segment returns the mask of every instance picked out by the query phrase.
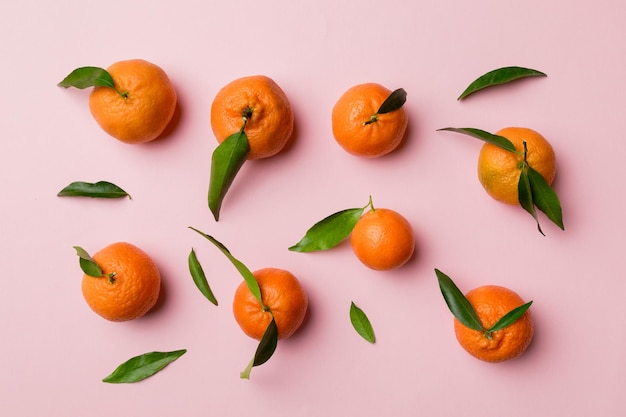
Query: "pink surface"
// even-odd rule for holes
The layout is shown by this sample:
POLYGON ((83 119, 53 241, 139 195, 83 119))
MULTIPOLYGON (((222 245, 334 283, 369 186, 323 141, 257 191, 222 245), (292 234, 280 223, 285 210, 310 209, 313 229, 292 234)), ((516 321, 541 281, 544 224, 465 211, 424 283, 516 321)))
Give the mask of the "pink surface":
POLYGON ((0 157, 4 214, 0 219, 2 245, 0 411, 3 416, 223 416, 227 415, 556 416, 624 416, 626 330, 623 303, 625 288, 623 169, 626 148, 623 133, 626 62, 624 52, 626 5, 618 0, 505 2, 492 0, 421 2, 399 1, 226 1, 222 2, 112 1, 90 5, 66 0, 27 1, 0 4, 1 108, 3 147, 0 157), (220 223, 213 221, 206 202, 211 153, 216 145, 209 123, 209 108, 217 90, 235 77, 268 74, 286 91, 296 115, 297 135, 290 148, 272 159, 245 164, 224 202, 220 223), (76 66, 105 66, 127 58, 144 58, 164 68, 179 93, 179 119, 168 137, 146 145, 128 146, 108 137, 89 116, 86 91, 64 90, 55 85, 76 66), (553 144, 559 161, 555 187, 564 209, 564 233, 541 216, 546 238, 538 233, 531 217, 519 207, 508 207, 488 198, 475 177, 479 140, 435 130, 447 126, 478 127, 492 132, 506 126, 526 126, 538 130, 553 144), (257 346, 238 329, 229 306, 240 277, 225 256, 187 227, 191 225, 217 237, 252 270, 274 265, 298 275, 310 296, 310 312, 304 327, 246 381, 238 378, 257 346), (434 267, 448 273, 464 291, 486 283, 508 286, 533 303, 536 337, 524 357, 503 364, 487 364, 470 357, 455 341, 451 316, 438 290, 434 267), (161 269, 165 285, 158 308, 140 320, 110 324, 90 311, 80 294, 80 272, 73 244, 93 252, 119 239, 132 242, 151 254, 161 269), (374 272, 357 262, 348 244, 324 253, 302 254, 287 251, 313 222, 337 210, 365 205, 370 194, 378 207, 391 207, 408 217, 417 234, 418 254, 407 266, 392 272, 374 272), (404 145, 390 156, 375 160, 359 159, 344 152, 331 138, 330 111, 337 98, 350 86, 369 81, 407 90, 410 132, 404 145), (162 372, 138 384, 113 386, 100 381, 121 362, 146 351, 188 349, 188 353, 162 372), (477 75, 510 64, 546 71, 549 77, 519 82, 457 102, 456 97, 477 75), (73 181, 113 181, 130 192, 134 199, 110 201, 55 197, 60 188, 73 181), (187 255, 194 246, 221 306, 215 308, 195 289, 187 268, 187 255), (364 342, 351 328, 348 312, 352 300, 370 316, 378 339, 374 346, 364 342))

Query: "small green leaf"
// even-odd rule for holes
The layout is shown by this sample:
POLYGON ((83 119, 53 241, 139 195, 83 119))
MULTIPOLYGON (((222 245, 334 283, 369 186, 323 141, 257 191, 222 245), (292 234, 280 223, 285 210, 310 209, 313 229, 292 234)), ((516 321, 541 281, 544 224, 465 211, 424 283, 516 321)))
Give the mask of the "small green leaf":
POLYGON ((452 280, 445 274, 437 269, 435 269, 441 291, 444 298, 450 310, 457 319, 465 326, 475 330, 481 331, 485 331, 473 307, 462 292, 458 288, 452 280))
POLYGON ((353 327, 359 335, 360 335, 367 341, 373 344, 376 340, 373 328, 370 321, 365 313, 353 302, 351 302, 350 311, 350 319, 353 327))
POLYGON ((262 300, 260 288, 256 279, 252 273, 244 264, 234 257, 224 245, 213 237, 198 230, 192 227, 188 227, 204 237, 216 246, 233 264, 242 276, 251 292, 263 307, 267 308, 262 300))
POLYGON ((246 135, 243 129, 227 138, 213 151, 208 197, 208 205, 216 221, 218 221, 223 200, 226 194, 237 174, 247 159, 250 150, 248 140, 246 135))
POLYGON ((128 196, 130 199, 130 195, 120 187, 112 183, 105 181, 99 181, 95 183, 82 182, 78 181, 79 182, 73 182, 61 190, 56 196, 78 196, 96 198, 120 198, 128 196))
POLYGON ((393 91, 381 105, 376 114, 383 114, 392 112, 399 109, 403 106, 406 101, 407 94, 405 90, 400 88, 393 91))
POLYGON ((95 261, 88 253, 87 251, 82 248, 78 246, 73 246, 76 252, 79 257, 79 262, 81 269, 86 275, 99 278, 104 276, 103 272, 99 265, 95 261))
POLYGON ((327 250, 336 246, 340 243, 350 234, 363 213, 364 208, 353 208, 340 211, 333 214, 316 223, 306 232, 304 237, 296 244, 290 247, 289 250, 299 252, 307 252, 327 250))
POLYGON ((528 176, 530 187, 532 194, 533 201, 537 208, 543 212, 549 219, 561 229, 564 230, 561 205, 557 195, 540 173, 529 166, 528 172, 528 176))
POLYGON ((524 163, 524 166, 522 167, 518 184, 518 197, 520 205, 534 218, 537 224, 538 229, 541 234, 545 236, 540 226, 538 217, 533 199, 529 177, 529 167, 527 163, 524 163))
POLYGON ((278 329, 274 317, 272 319, 265 331, 259 343, 254 357, 245 369, 245 370, 240 373, 240 378, 244 379, 248 379, 251 371, 253 367, 262 365, 269 360, 274 353, 276 349, 278 341, 278 329))
POLYGON ((105 69, 89 66, 77 68, 73 71, 58 84, 59 87, 67 88, 72 87, 83 89, 98 86, 115 88, 113 80, 110 74, 105 69))
POLYGON ((521 318, 524 314, 530 307, 533 301, 527 303, 516 308, 512 310, 506 314, 487 331, 490 333, 501 330, 511 325, 521 318))
POLYGON ((521 78, 542 76, 543 77, 547 76, 545 73, 532 69, 514 66, 509 67, 504 67, 490 71, 473 81, 457 99, 461 100, 475 92, 486 88, 492 86, 504 84, 521 78))
POLYGON ((202 267, 200 263, 197 258, 196 254, 193 247, 188 257, 188 263, 190 272, 192 276, 194 282, 196 286, 203 295, 212 303, 217 306, 218 302, 211 289, 209 285, 202 267))
POLYGON ((181 356, 186 353, 186 349, 168 352, 152 352, 137 356, 132 358, 118 366, 109 376, 106 377, 101 381, 109 383, 132 383, 140 381, 149 377, 160 371, 169 364, 177 359, 181 356))
POLYGON ((449 131, 464 134, 484 141, 500 147, 504 149, 515 153, 519 153, 516 149, 512 142, 511 142, 506 138, 502 136, 492 134, 483 130, 478 129, 474 128, 455 128, 449 127, 436 130, 439 131, 449 131))

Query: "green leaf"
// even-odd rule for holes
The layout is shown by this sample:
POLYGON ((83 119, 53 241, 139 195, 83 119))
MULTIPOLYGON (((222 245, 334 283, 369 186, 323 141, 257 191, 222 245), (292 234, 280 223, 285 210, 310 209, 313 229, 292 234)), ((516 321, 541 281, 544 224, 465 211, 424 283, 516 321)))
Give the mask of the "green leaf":
POLYGON ((360 335, 367 341, 371 343, 375 343, 375 336, 373 328, 370 321, 365 313, 353 302, 351 302, 350 311, 350 319, 353 327, 359 335, 360 335))
POLYGON ((518 184, 518 197, 520 204, 535 220, 537 224, 538 229, 541 234, 545 236, 540 226, 538 216, 536 211, 530 184, 528 172, 529 172, 529 167, 527 163, 524 163, 524 166, 522 167, 518 184))
POLYGON ((58 84, 59 87, 67 88, 72 87, 82 89, 98 86, 115 88, 113 80, 110 74, 105 69, 89 66, 77 68, 73 71, 58 84))
POLYGON ((307 252, 327 250, 336 246, 340 243, 350 234, 363 213, 364 208, 354 208, 344 210, 334 213, 313 225, 305 234, 305 236, 296 244, 288 248, 290 251, 303 252, 307 252))
POLYGON ((79 257, 79 262, 81 269, 86 275, 99 278, 104 276, 103 272, 99 265, 95 261, 88 253, 87 251, 82 248, 78 246, 73 246, 76 252, 79 257))
POLYGON ((528 175, 531 190, 534 204, 540 210, 554 223, 561 229, 564 230, 561 205, 557 195, 540 173, 529 166, 528 175))
POLYGON ((209 285, 202 267, 200 263, 197 258, 196 254, 193 247, 188 257, 188 263, 190 272, 192 276, 194 282, 196 286, 203 295, 212 303, 217 306, 218 302, 211 289, 209 285))
POLYGON ((128 196, 130 199, 130 195, 120 187, 112 183, 105 181, 99 181, 95 183, 81 182, 79 181, 71 183, 60 191, 56 196, 79 196, 95 198, 120 198, 128 196))
POLYGON ((504 67, 490 71, 473 81, 457 99, 461 100, 475 92, 486 88, 492 86, 504 84, 521 78, 542 76, 543 77, 547 76, 545 73, 532 69, 514 66, 509 67, 504 67))
POLYGON ((490 333, 503 329, 511 325, 521 318, 524 314, 530 307, 533 302, 533 300, 512 310, 506 314, 487 331, 490 333))
POLYGON ((101 381, 109 383, 132 383, 140 381, 149 377, 160 371, 169 364, 177 359, 181 356, 186 353, 186 349, 168 352, 152 352, 137 356, 132 358, 118 366, 109 376, 106 377, 101 381))
POLYGON ((267 308, 262 300, 260 288, 256 279, 252 273, 244 264, 234 257, 224 245, 213 237, 198 230, 192 227, 188 227, 204 237, 216 246, 233 264, 242 276, 251 292, 263 307, 267 308))
POLYGON ((473 307, 462 292, 458 288, 452 280, 445 274, 437 269, 435 269, 441 291, 444 298, 450 310, 457 319, 465 326, 475 330, 481 331, 485 331, 473 307))
POLYGON ((225 139, 213 152, 208 197, 208 205, 216 221, 218 221, 223 200, 226 194, 237 174, 247 159, 250 150, 248 140, 246 135, 242 130, 225 139))
POLYGON ((245 370, 240 373, 240 378, 244 379, 248 379, 251 371, 253 367, 261 365, 268 361, 274 353, 276 349, 278 341, 278 329, 274 318, 272 315, 272 319, 265 331, 259 343, 254 357, 245 370))
POLYGON ((446 128, 439 129, 436 131, 449 131, 464 134, 484 141, 500 147, 504 149, 515 153, 519 153, 516 149, 512 142, 511 142, 506 138, 502 136, 492 134, 483 130, 478 129, 474 128, 455 128, 450 127, 446 128))
POLYGON ((406 101, 407 94, 405 90, 400 88, 393 91, 381 105, 376 114, 383 114, 392 112, 399 109, 403 106, 406 101))

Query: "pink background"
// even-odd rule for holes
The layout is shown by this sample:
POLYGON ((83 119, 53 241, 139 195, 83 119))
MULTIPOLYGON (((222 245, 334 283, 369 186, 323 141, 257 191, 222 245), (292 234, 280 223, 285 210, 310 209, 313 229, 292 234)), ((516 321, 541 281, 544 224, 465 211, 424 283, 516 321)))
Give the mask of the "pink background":
POLYGON ((623 416, 626 367, 624 219, 624 123, 626 3, 616 0, 553 1, 449 0, 426 2, 392 1, 122 1, 94 2, 26 0, 0 3, 1 106, 3 207, 1 226, 0 349, 0 414, 7 416, 208 416, 242 415, 309 416, 334 415, 448 416, 623 416), (245 165, 224 202, 221 222, 214 222, 206 204, 211 153, 216 145, 209 123, 209 107, 218 89, 236 77, 268 74, 287 92, 296 116, 297 136, 288 150, 274 158, 245 165), (161 66, 173 80, 179 96, 179 119, 167 137, 146 145, 127 146, 106 135, 88 114, 88 91, 64 90, 55 85, 76 66, 106 66, 127 58, 143 58, 161 66), (506 126, 528 126, 542 133, 555 147, 559 168, 554 186, 562 202, 566 231, 561 231, 540 215, 546 237, 541 237, 527 212, 492 201, 481 188, 475 173, 480 141, 435 129, 449 126, 481 128, 492 132, 506 126), (310 297, 310 314, 299 334, 282 343, 271 361, 253 370, 249 381, 238 378, 257 346, 238 329, 230 309, 231 297, 241 278, 221 252, 186 227, 193 226, 217 237, 252 270, 272 266, 290 270, 299 277, 310 297), (487 283, 508 286, 533 303, 536 336, 525 356, 496 366, 473 359, 455 341, 450 314, 438 289, 434 267, 448 273, 464 291, 487 283), (72 245, 79 245, 91 252, 120 239, 138 245, 154 257, 163 275, 163 294, 157 308, 142 319, 111 324, 90 311, 80 293, 81 272, 72 245), (347 244, 324 253, 302 254, 287 251, 312 223, 335 211, 365 205, 371 194, 377 207, 390 207, 407 216, 417 234, 418 254, 407 266, 392 272, 374 272, 359 264, 347 244), (348 155, 332 139, 330 120, 332 105, 349 86, 371 81, 408 91, 409 134, 402 148, 387 157, 369 161, 348 155), (184 349, 189 352, 156 376, 134 385, 111 385, 100 382, 121 362, 142 352, 184 349), (548 78, 525 80, 457 102, 456 97, 477 75, 510 64, 546 71, 548 78), (98 200, 55 197, 60 188, 74 181, 110 180, 132 193, 133 200, 98 200), (196 289, 187 270, 187 255, 194 246, 220 304, 215 308, 196 289), (352 300, 369 315, 379 341, 367 344, 351 328, 348 312, 352 300))

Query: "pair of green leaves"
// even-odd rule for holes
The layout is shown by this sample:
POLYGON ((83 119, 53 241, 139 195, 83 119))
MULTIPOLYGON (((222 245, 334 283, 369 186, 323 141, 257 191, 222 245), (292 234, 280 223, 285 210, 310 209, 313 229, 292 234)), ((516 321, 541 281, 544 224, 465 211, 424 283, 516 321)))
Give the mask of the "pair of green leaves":
POLYGON ((72 87, 80 89, 85 89, 91 87, 106 87, 114 89, 118 94, 124 98, 128 98, 128 93, 118 91, 112 78, 109 72, 102 68, 93 66, 84 66, 75 69, 60 82, 56 85, 60 87, 67 88, 72 87))
POLYGON ((118 186, 110 182, 104 181, 99 181, 95 183, 77 181, 71 183, 60 191, 57 196, 65 197, 69 196, 76 197, 74 196, 97 198, 122 198, 127 196, 130 198, 132 197, 124 190, 118 186))
POLYGON ((79 257, 79 264, 81 269, 86 275, 97 278, 108 278, 110 283, 115 283, 115 278, 116 272, 112 272, 107 274, 104 274, 101 268, 97 263, 90 255, 86 250, 79 246, 73 246, 76 252, 79 257))
POLYGON ((521 318, 530 307, 532 305, 532 301, 524 304, 514 309, 507 313, 492 326, 488 329, 484 328, 473 307, 469 301, 456 285, 451 278, 439 270, 435 269, 441 292, 448 307, 455 317, 465 326, 474 330, 481 331, 487 339, 491 339, 493 333, 503 329, 511 325, 521 318))
MULTIPOLYGON (((535 207, 541 211, 555 224, 561 229, 564 230, 561 205, 557 195, 541 174, 531 167, 526 160, 527 152, 524 148, 520 178, 518 184, 518 195, 521 206, 535 219, 539 232, 544 235, 540 225, 538 216, 535 207)), ((450 131, 467 135, 497 146, 507 151, 519 154, 514 145, 507 138, 474 128, 443 128, 438 131, 450 131)), ((526 149, 526 144, 524 141, 524 146, 526 149)))
POLYGON ((308 252, 328 250, 338 245, 348 237, 363 214, 368 207, 374 210, 371 196, 368 204, 361 208, 352 208, 339 211, 332 214, 317 222, 310 228, 306 232, 299 242, 288 248, 290 251, 301 252, 308 252))
MULTIPOLYGON (((269 360, 276 350, 278 339, 278 329, 272 312, 263 302, 259 285, 252 272, 248 269, 246 265, 233 256, 226 246, 213 237, 191 226, 190 229, 196 232, 214 244, 231 262, 242 276, 247 286, 253 295, 258 301, 264 310, 271 314, 272 318, 261 339, 257 348, 254 356, 245 369, 241 372, 240 377, 244 379, 248 379, 252 368, 263 364, 269 360)), ((208 287, 204 273, 199 274, 196 265, 193 269, 189 266, 195 281, 199 289, 207 296, 201 287, 208 287), (199 286, 197 281, 201 281, 199 286)))

